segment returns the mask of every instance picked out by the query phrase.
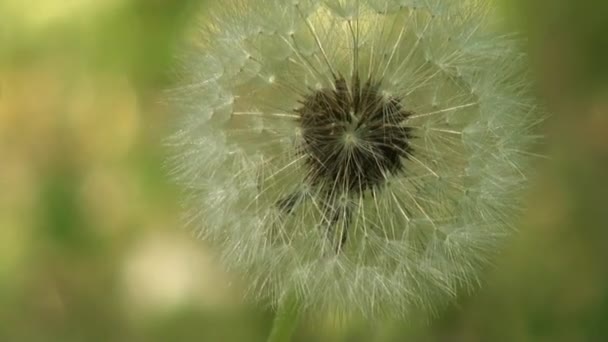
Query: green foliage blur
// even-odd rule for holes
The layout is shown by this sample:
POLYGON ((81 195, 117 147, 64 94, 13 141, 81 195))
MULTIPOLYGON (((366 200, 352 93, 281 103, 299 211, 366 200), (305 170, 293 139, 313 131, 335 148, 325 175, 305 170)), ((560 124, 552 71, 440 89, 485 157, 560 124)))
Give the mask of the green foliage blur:
MULTIPOLYGON (((171 132, 175 119, 163 104, 162 91, 171 85, 174 55, 196 13, 204 10, 205 1, 187 0, 36 0, 3 0, 0 4, 0 341, 264 341, 270 329, 272 311, 243 302, 238 281, 218 268, 208 247, 182 226, 179 190, 168 179, 162 139, 171 132)), ((539 133, 548 137, 537 153, 548 157, 536 160, 537 171, 528 194, 529 209, 519 223, 520 230, 494 265, 484 273, 482 289, 472 294, 464 293, 454 305, 427 324, 403 322, 336 324, 333 317, 304 318, 297 331, 296 341, 608 341, 608 13, 608 2, 601 0, 497 0, 508 19, 508 25, 529 37, 527 45, 540 98, 552 114, 539 133)))

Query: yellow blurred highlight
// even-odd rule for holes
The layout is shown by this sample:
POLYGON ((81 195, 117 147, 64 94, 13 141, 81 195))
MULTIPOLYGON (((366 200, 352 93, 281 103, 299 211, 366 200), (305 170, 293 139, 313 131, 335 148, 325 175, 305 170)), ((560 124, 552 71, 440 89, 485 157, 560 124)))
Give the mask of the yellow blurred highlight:
POLYGON ((169 312, 181 306, 200 306, 217 312, 233 309, 238 302, 234 301, 228 276, 220 270, 208 254, 204 252, 200 245, 189 239, 180 238, 169 234, 158 233, 147 236, 136 245, 126 258, 123 275, 126 298, 125 303, 131 311, 140 314, 160 313, 169 312))
POLYGON ((20 24, 21 29, 34 33, 45 29, 50 26, 78 18, 83 18, 92 16, 100 12, 117 8, 121 5, 128 3, 128 0, 4 0, 5 2, 0 8, 5 12, 5 16, 20 24))

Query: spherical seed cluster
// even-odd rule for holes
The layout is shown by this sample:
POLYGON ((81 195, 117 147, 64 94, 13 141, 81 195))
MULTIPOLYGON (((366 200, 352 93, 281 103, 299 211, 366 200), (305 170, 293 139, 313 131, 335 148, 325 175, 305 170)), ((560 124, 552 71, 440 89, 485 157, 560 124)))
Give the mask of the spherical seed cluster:
POLYGON ((245 274, 251 295, 277 303, 286 293, 295 293, 305 309, 320 308, 343 312, 403 316, 413 308, 431 308, 477 282, 476 273, 509 230, 518 208, 518 193, 526 180, 524 163, 539 114, 528 94, 521 55, 511 37, 495 33, 488 20, 489 6, 483 0, 232 0, 211 6, 184 66, 183 85, 170 93, 172 102, 183 114, 179 129, 170 141, 179 149, 173 161, 176 178, 190 192, 189 217, 202 237, 214 242, 227 266, 245 274))

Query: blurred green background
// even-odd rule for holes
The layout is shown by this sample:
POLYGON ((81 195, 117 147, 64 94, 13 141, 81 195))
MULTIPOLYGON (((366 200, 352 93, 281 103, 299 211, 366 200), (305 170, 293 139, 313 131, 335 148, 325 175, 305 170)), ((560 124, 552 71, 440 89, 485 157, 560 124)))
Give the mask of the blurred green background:
MULTIPOLYGON (((210 250, 180 224, 179 190, 168 180, 163 164, 167 153, 161 141, 171 131, 174 119, 162 103, 162 90, 170 86, 172 62, 176 47, 194 13, 204 9, 204 2, 189 0, 1 0, 0 5, 0 341, 263 341, 271 328, 272 312, 241 301, 242 289, 212 261, 210 250)), ((525 33, 540 97, 553 115, 542 128, 548 140, 539 152, 549 157, 536 162, 539 171, 528 193, 529 210, 520 222, 520 232, 486 273, 482 290, 462 297, 427 325, 387 322, 373 328, 360 324, 336 326, 331 318, 304 319, 296 334, 297 341, 608 341, 608 2, 601 0, 505 0, 499 3, 511 27, 525 33)))

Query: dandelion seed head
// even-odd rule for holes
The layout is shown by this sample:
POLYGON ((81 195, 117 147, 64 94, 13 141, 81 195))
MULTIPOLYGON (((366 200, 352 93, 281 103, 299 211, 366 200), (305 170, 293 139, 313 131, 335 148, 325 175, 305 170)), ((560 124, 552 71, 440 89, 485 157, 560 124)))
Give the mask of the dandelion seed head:
POLYGON ((540 111, 529 94, 524 62, 515 37, 498 32, 489 21, 491 9, 486 1, 398 0, 233 0, 212 5, 183 64, 182 85, 168 92, 172 103, 181 113, 178 131, 169 139, 177 151, 172 161, 175 178, 188 192, 187 218, 201 237, 214 242, 226 266, 244 275, 251 297, 276 303, 287 293, 296 293, 305 309, 326 309, 342 313, 354 312, 369 316, 403 316, 415 309, 432 309, 479 283, 477 274, 509 232, 520 208, 520 193, 527 180, 526 162, 540 111))

